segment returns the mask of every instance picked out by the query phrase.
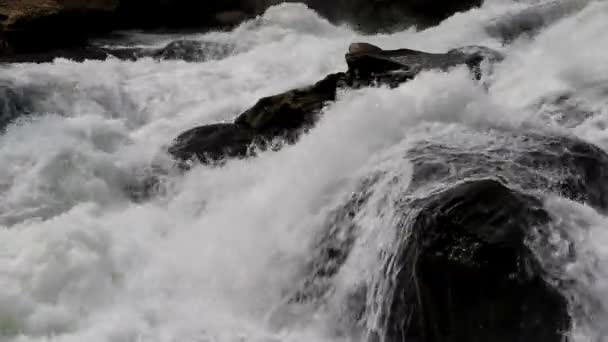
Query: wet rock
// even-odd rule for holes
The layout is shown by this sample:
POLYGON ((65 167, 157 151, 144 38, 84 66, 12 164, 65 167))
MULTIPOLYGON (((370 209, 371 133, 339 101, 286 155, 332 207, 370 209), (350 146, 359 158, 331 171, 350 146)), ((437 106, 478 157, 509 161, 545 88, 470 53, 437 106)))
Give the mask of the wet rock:
MULTIPOLYGON (((601 211, 608 211, 608 154, 599 147, 574 137, 560 136, 546 136, 536 133, 519 134, 508 131, 494 131, 490 133, 495 139, 495 146, 482 143, 463 147, 440 138, 418 144, 408 152, 408 156, 415 165, 411 186, 412 190, 422 189, 429 184, 450 184, 466 178, 494 177, 528 191, 535 189, 544 193, 550 192, 574 200, 585 203, 601 211)), ((474 133, 466 132, 463 139, 474 133)))
POLYGON ((340 73, 330 75, 312 86, 294 90, 281 94, 261 99, 250 109, 246 111, 237 118, 234 124, 219 124, 199 127, 184 133, 178 137, 168 151, 174 157, 179 160, 187 160, 195 157, 202 161, 215 161, 228 157, 242 157, 246 155, 249 148, 255 141, 259 147, 264 147, 264 142, 279 138, 284 139, 289 142, 293 142, 302 131, 312 126, 316 121, 318 113, 328 101, 335 100, 338 82, 345 74, 340 73))
POLYGON ((395 283, 386 320, 385 336, 390 341, 412 340, 421 341, 561 341, 569 323, 567 301, 542 279, 543 271, 525 242, 526 235, 532 227, 545 225, 550 220, 539 199, 519 193, 494 180, 486 179, 464 182, 413 204, 419 211, 411 226, 397 227, 410 233, 404 234, 395 258, 394 278, 395 283))
POLYGON ((179 160, 187 161, 195 158, 203 162, 210 162, 219 161, 227 157, 244 157, 248 152, 249 147, 254 141, 255 137, 254 132, 247 128, 233 124, 216 124, 205 126, 197 127, 180 134, 175 140, 173 144, 168 150, 169 153, 179 160))
MULTIPOLYGON (((249 131, 258 142, 269 141, 278 138, 292 144, 302 132, 313 126, 318 119, 320 112, 327 103, 335 100, 338 89, 344 87, 358 88, 380 84, 395 86, 412 79, 421 71, 431 69, 440 69, 445 70, 455 66, 465 64, 472 68, 476 77, 480 77, 479 65, 483 60, 496 61, 501 59, 500 53, 483 47, 465 47, 452 50, 444 54, 434 54, 406 49, 388 51, 367 43, 355 43, 350 46, 346 59, 349 68, 346 73, 338 73, 329 75, 312 86, 296 89, 280 94, 260 99, 254 106, 237 117, 235 124, 249 131)), ((209 137, 202 137, 195 139, 178 139, 181 143, 170 148, 170 153, 179 160, 196 156, 202 156, 208 154, 205 149, 212 148, 212 155, 218 157, 215 143, 208 145, 209 137), (196 141, 205 141, 206 143, 195 147, 196 141), (181 153, 182 150, 199 152, 196 153, 181 153)), ((199 129, 197 134, 207 134, 214 131, 199 129)), ((251 140, 237 139, 239 143, 250 144, 251 140)), ((242 153, 230 153, 225 157, 242 156, 242 153)), ((246 151, 248 146, 242 146, 239 151, 246 151)), ((184 43, 189 49, 191 43, 184 43)))
POLYGON ((218 59, 226 57, 233 51, 234 47, 229 45, 211 42, 207 42, 192 40, 178 40, 168 44, 167 46, 162 49, 146 53, 152 57, 163 60, 183 60, 189 62, 201 62, 212 59, 218 59))
POLYGON ((446 70, 459 65, 467 65, 474 73, 477 78, 481 77, 480 65, 482 61, 496 62, 502 59, 501 54, 486 47, 470 46, 451 50, 446 53, 431 53, 409 49, 383 50, 371 45, 361 45, 361 43, 355 43, 346 55, 346 61, 351 75, 360 83, 378 82, 393 85, 397 85, 413 78, 422 71, 431 69, 446 70))
POLYGON ((348 53, 351 54, 357 54, 375 52, 379 52, 383 50, 379 47, 368 43, 362 42, 358 42, 350 44, 348 53))
MULTIPOLYGON (((326 227, 312 246, 310 263, 303 269, 302 284, 289 298, 289 306, 334 305, 325 301, 337 285, 336 277, 351 255, 354 246, 369 242, 358 241, 366 230, 397 231, 393 246, 378 249, 377 254, 386 255, 384 267, 377 271, 381 280, 365 284, 367 294, 353 306, 350 296, 344 299, 352 312, 340 312, 345 317, 381 317, 375 328, 365 334, 389 341, 411 340, 416 341, 562 341, 570 323, 566 297, 559 290, 563 284, 541 267, 536 253, 549 254, 531 241, 547 241, 558 232, 551 231, 550 217, 543 206, 544 195, 557 195, 586 203, 603 212, 608 210, 605 194, 608 181, 608 154, 596 146, 571 136, 548 136, 533 132, 490 130, 483 133, 465 128, 459 135, 437 136, 413 146, 406 154, 413 167, 412 173, 406 170, 379 171, 365 178, 358 189, 327 218, 326 227), (363 226, 357 215, 364 209, 369 210, 368 201, 379 196, 376 191, 394 192, 385 195, 390 202, 383 205, 389 207, 390 221, 382 218, 381 222, 395 222, 386 226, 363 226), (410 179, 406 188, 399 187, 398 177, 410 179), (385 184, 390 179, 390 186, 378 188, 379 183, 385 184)), ((569 257, 574 258, 576 251, 563 235, 569 257)), ((364 331, 370 322, 357 321, 356 326, 364 331)), ((359 285, 352 293, 359 293, 359 285)))
POLYGON ((338 82, 346 76, 341 73, 330 75, 310 87, 292 90, 282 94, 264 98, 258 101, 253 107, 242 114, 236 119, 236 123, 254 130, 258 134, 268 137, 290 136, 298 130, 309 127, 316 121, 316 115, 323 107, 327 102, 335 100, 338 82))
POLYGON ((506 42, 510 42, 523 35, 532 35, 545 26, 551 24, 568 15, 579 11, 589 4, 590 0, 555 0, 535 5, 516 13, 511 13, 495 19, 490 22, 486 27, 486 32, 491 36, 501 39, 506 42))

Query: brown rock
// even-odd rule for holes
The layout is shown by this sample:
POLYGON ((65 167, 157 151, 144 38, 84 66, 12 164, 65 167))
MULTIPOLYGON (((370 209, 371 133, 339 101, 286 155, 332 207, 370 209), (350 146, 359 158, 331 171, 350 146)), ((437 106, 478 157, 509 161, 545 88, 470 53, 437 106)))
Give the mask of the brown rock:
POLYGON ((15 50, 15 52, 43 50, 53 47, 67 46, 84 40, 90 34, 94 32, 100 32, 110 27, 108 17, 118 8, 119 0, 0 0, 0 37, 4 37, 5 51, 15 50))

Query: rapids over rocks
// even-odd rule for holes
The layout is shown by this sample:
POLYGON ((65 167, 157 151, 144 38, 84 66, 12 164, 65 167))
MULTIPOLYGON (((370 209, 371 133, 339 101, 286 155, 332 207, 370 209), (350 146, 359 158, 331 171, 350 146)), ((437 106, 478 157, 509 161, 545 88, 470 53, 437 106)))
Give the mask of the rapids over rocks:
POLYGON ((487 0, 482 7, 453 15, 433 28, 364 36, 347 26, 336 26, 302 4, 280 4, 227 32, 176 34, 128 32, 95 42, 84 51, 72 51, 24 63, 0 63, 0 342, 78 341, 121 342, 327 341, 498 342, 605 341, 608 337, 608 66, 608 2, 587 0, 517 1, 487 0))

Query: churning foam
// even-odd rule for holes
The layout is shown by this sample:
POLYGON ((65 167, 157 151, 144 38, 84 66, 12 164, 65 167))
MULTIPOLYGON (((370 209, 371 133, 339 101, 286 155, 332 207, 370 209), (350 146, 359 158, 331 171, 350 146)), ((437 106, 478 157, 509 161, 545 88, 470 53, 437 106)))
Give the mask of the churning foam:
MULTIPOLYGON (((455 15, 434 29, 361 37, 347 27, 335 27, 300 4, 275 5, 263 16, 243 24, 231 32, 192 35, 185 37, 235 45, 235 53, 225 59, 198 63, 144 59, 134 62, 111 61, 76 63, 60 60, 51 64, 2 66, 0 77, 27 100, 34 114, 9 126, 0 138, 0 225, 0 341, 320 341, 353 339, 349 332, 340 332, 341 294, 369 277, 379 248, 388 237, 373 228, 390 223, 392 210, 373 199, 356 217, 361 226, 368 227, 337 280, 337 291, 324 312, 312 313, 306 321, 274 326, 270 318, 297 282, 298 270, 308 261, 309 247, 329 212, 341 204, 363 176, 379 168, 400 170, 402 186, 407 186, 409 163, 401 157, 408 145, 430 134, 451 134, 464 125, 479 127, 533 127, 540 130, 565 130, 606 147, 604 82, 608 24, 605 20, 608 4, 598 2, 549 26, 534 38, 524 37, 505 47, 484 28, 494 18, 527 6, 490 0, 483 8, 455 15), (464 66, 449 72, 427 72, 395 89, 379 88, 343 92, 336 103, 327 106, 323 120, 297 144, 253 159, 231 161, 221 168, 199 166, 184 175, 167 176, 165 193, 148 202, 134 204, 122 190, 139 179, 151 163, 169 163, 161 151, 179 132, 197 125, 230 120, 262 97, 314 82, 329 73, 345 69, 343 56, 350 42, 363 40, 388 48, 405 47, 439 52, 463 45, 486 45, 503 51, 507 57, 487 78, 488 90, 471 80, 464 66), (542 120, 529 105, 556 92, 571 92, 591 105, 597 115, 570 130, 542 120)), ((603 246, 581 239, 581 268, 606 265, 603 246)), ((607 293, 602 272, 597 272, 599 286, 582 283, 589 296, 602 302, 607 293)), ((601 227, 604 217, 583 206, 581 216, 601 227)), ((591 333, 604 337, 599 323, 577 335, 583 342, 591 333)), ((398 194, 398 190, 379 183, 376 196, 398 194)), ((148 37, 147 45, 162 45, 168 37, 148 37)))

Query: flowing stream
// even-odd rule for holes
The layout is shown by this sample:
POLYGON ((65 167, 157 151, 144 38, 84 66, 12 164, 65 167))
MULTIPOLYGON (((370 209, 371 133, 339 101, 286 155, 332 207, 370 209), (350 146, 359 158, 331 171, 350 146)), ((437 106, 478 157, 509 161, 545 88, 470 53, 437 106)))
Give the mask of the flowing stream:
MULTIPOLYGON (((359 341, 367 335, 351 324, 345 297, 362 283, 374 281, 394 232, 381 228, 391 225, 396 208, 390 204, 410 183, 411 165, 402 152, 417 142, 436 138, 460 146, 490 144, 484 131, 496 128, 573 135, 608 150, 608 1, 569 1, 568 5, 538 12, 530 21, 544 20, 536 30, 505 41, 499 32, 520 12, 540 1, 487 0, 483 7, 454 15, 438 26, 421 31, 410 29, 391 34, 362 36, 348 27, 332 25, 302 4, 285 4, 272 7, 262 16, 230 31, 173 36, 128 32, 115 45, 161 46, 178 38, 204 41, 227 47, 210 53, 207 60, 194 63, 143 58, 134 62, 113 60, 78 63, 59 59, 53 63, 0 65, 0 122, 11 122, 1 129, 0 141, 0 341, 13 342, 87 342, 359 341), (366 41, 386 49, 409 48, 438 53, 465 45, 482 45, 501 51, 506 58, 478 83, 463 65, 448 72, 429 71, 394 89, 382 87, 340 92, 337 101, 325 107, 322 121, 296 144, 249 159, 228 161, 222 168, 199 165, 187 172, 162 172, 162 187, 148 200, 134 200, 127 189, 160 169, 172 169, 165 149, 179 133, 195 126, 230 120, 254 104, 259 98, 315 82, 330 73, 345 70, 344 54, 353 41, 366 41), (285 300, 301 280, 300 272, 310 259, 310 249, 332 211, 349 199, 368 175, 384 171, 353 220, 362 228, 352 252, 336 276, 325 305, 284 310, 285 300), (566 96, 569 112, 549 100, 566 96)), ((579 252, 575 260, 551 267, 556 278, 571 280, 573 327, 569 335, 573 341, 608 341, 608 218, 590 207, 549 194, 544 200, 557 228, 567 231, 579 252)), ((559 259, 561 237, 556 236, 551 245, 555 259, 559 259)), ((366 328, 374 325, 373 311, 368 313, 366 328)))

